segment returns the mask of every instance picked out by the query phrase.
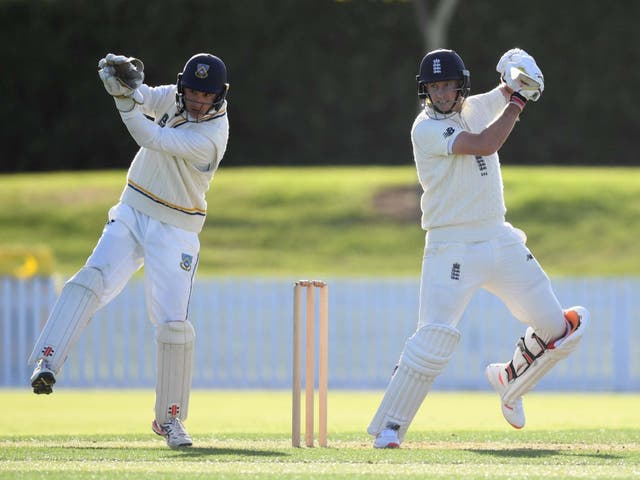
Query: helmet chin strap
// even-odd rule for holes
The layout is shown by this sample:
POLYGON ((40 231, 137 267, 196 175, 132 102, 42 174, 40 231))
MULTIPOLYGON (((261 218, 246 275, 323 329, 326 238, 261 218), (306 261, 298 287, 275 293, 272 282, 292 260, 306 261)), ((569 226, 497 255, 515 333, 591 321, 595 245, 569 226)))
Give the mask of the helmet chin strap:
POLYGON ((458 89, 456 95, 456 97, 453 102, 451 107, 448 111, 444 112, 438 108, 432 100, 430 95, 428 95, 434 110, 435 110, 439 113, 446 115, 450 114, 455 113, 454 110, 459 103, 460 105, 461 93, 460 89, 458 89))
POLYGON ((184 93, 179 93, 177 94, 179 101, 180 108, 177 114, 184 114, 187 121, 194 123, 199 123, 200 119, 204 116, 210 114, 215 107, 215 102, 207 103, 209 102, 200 102, 195 100, 191 100, 192 103, 196 103, 200 105, 208 105, 209 107, 205 113, 201 113, 196 116, 190 113, 187 107, 184 93))
POLYGON ((458 90, 455 100, 453 102, 451 107, 448 111, 444 112, 438 108, 432 100, 430 95, 427 93, 427 99, 425 99, 425 109, 429 117, 434 119, 439 120, 445 119, 450 117, 457 113, 456 106, 461 105, 464 99, 460 90, 458 90), (432 114, 429 114, 431 110, 432 114))

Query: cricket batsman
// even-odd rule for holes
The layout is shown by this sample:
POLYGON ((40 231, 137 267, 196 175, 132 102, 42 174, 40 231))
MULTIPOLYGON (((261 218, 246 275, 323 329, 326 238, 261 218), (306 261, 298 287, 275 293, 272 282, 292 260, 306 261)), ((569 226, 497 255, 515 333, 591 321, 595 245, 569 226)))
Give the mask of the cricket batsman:
POLYGON ((226 66, 220 58, 207 53, 192 55, 178 75, 176 84, 153 87, 144 84, 144 63, 135 58, 109 53, 98 62, 98 74, 108 94, 112 96, 122 121, 139 148, 129 168, 125 186, 119 201, 108 213, 108 221, 98 242, 85 264, 64 286, 28 360, 36 366, 30 380, 35 394, 50 394, 67 355, 96 311, 111 301, 124 287, 133 274, 143 266, 148 315, 155 328, 155 340, 157 348, 157 372, 154 431, 165 438, 171 448, 192 446, 192 441, 183 424, 187 418, 192 376, 192 361, 195 333, 189 318, 189 302, 199 258, 199 233, 203 227, 207 210, 205 195, 226 150, 229 131, 226 96, 229 88, 226 66))
POLYGON ((499 395, 502 414, 508 423, 518 429, 526 425, 522 397, 558 362, 568 356, 578 345, 589 322, 589 312, 583 307, 562 308, 552 289, 550 280, 526 245, 526 234, 505 221, 506 211, 498 152, 529 105, 539 100, 544 89, 544 77, 534 58, 523 49, 515 48, 504 52, 497 65, 500 81, 499 86, 488 92, 470 97, 470 74, 456 51, 442 49, 429 52, 422 60, 417 78, 417 90, 424 107, 415 120, 411 132, 415 164, 423 193, 421 198, 422 228, 427 231, 421 279, 419 317, 416 331, 407 341, 381 403, 368 428, 375 448, 398 448, 436 377, 442 372, 454 353, 461 335, 457 325, 471 299, 478 289, 483 288, 502 300, 516 319, 528 326, 509 361, 487 365, 485 372, 488 381, 499 395))

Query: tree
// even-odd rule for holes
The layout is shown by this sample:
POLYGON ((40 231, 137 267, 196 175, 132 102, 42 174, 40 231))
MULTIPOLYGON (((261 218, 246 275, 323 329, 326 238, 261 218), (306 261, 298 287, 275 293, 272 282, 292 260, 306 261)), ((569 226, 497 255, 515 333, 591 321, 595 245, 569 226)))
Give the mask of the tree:
POLYGON ((415 0, 415 4, 418 20, 418 25, 424 39, 427 51, 434 50, 440 48, 447 48, 448 42, 447 34, 450 23, 458 3, 458 0, 440 0, 438 3, 427 0, 415 0))

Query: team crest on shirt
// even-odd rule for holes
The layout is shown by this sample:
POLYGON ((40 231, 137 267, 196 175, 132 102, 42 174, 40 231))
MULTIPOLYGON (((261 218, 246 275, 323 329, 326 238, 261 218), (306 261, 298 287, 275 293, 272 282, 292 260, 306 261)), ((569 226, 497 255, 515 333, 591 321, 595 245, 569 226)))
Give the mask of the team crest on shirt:
POLYGON ((193 256, 183 253, 182 254, 182 260, 180 264, 181 268, 186 271, 190 271, 192 267, 193 260, 193 256))
POLYGON ((443 137, 446 138, 452 135, 455 131, 456 130, 452 127, 448 127, 443 133, 443 137))
POLYGON ((207 78, 210 67, 210 65, 206 64, 199 63, 195 72, 195 74, 197 77, 202 79, 207 78))

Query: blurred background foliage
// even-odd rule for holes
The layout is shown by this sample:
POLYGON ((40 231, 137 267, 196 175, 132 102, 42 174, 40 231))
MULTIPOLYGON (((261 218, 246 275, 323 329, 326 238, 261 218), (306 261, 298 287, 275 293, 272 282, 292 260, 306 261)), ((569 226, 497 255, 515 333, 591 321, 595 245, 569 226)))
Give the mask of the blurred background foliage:
MULTIPOLYGON (((1 0, 0 5, 0 55, 3 60, 1 83, 4 111, 1 172, 126 168, 137 148, 129 136, 96 75, 96 62, 108 52, 137 56, 145 62, 147 84, 172 84, 190 55, 204 51, 219 55, 227 63, 231 88, 229 98, 231 137, 224 165, 404 165, 412 163, 409 130, 418 107, 415 91, 415 75, 426 48, 413 1, 258 0, 249 2, 233 0, 111 0, 98 3, 80 0, 1 0)), ((635 95, 640 78, 640 35, 635 25, 640 15, 640 2, 629 0, 606 2, 587 0, 562 7, 554 0, 495 2, 460 0, 447 31, 447 47, 459 51, 472 74, 472 92, 478 93, 496 86, 495 65, 502 52, 517 45, 533 54, 546 75, 546 90, 540 102, 527 108, 516 130, 501 152, 503 164, 637 165, 634 140, 640 106, 635 95)), ((438 2, 425 2, 431 9, 438 2)))

